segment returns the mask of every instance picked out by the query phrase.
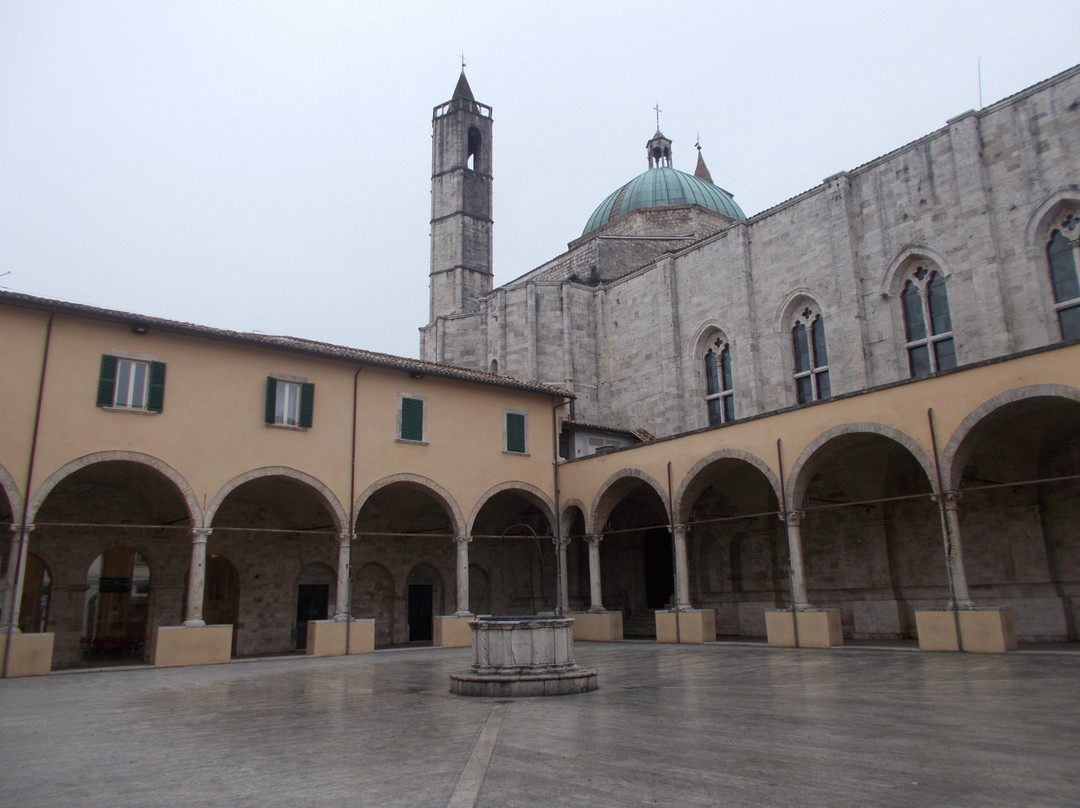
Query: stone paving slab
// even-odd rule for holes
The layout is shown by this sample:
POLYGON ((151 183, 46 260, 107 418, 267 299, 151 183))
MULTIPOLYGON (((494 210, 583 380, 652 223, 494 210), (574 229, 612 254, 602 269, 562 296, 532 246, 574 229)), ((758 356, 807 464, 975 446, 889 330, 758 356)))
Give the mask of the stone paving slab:
POLYGON ((829 806, 1076 806, 1080 798, 1080 654, 1025 653, 985 656, 861 649, 794 650, 714 645, 683 647, 645 643, 577 643, 578 662, 600 670, 600 690, 566 697, 499 699, 452 696, 447 675, 470 666, 470 649, 392 651, 351 658, 297 658, 196 668, 90 672, 0 681, 0 806, 312 806, 455 806, 829 806))

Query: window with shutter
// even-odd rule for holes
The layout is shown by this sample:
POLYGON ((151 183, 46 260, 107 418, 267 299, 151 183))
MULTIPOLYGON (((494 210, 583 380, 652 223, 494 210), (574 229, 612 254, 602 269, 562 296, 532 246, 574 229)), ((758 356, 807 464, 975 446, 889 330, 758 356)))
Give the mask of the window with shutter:
POLYGON ((268 425, 292 427, 305 429, 311 427, 313 423, 314 395, 314 383, 269 376, 267 382, 265 404, 265 421, 268 425))
POLYGON ((527 452, 526 435, 526 415, 518 412, 505 412, 505 451, 513 453, 519 453, 523 454, 527 452))
POLYGON ((100 407, 158 413, 163 412, 166 366, 162 362, 132 359, 102 354, 100 366, 96 404, 100 407))
POLYGON ((424 400, 420 398, 401 396, 399 406, 399 427, 398 436, 401 441, 423 442, 425 438, 424 431, 424 400))

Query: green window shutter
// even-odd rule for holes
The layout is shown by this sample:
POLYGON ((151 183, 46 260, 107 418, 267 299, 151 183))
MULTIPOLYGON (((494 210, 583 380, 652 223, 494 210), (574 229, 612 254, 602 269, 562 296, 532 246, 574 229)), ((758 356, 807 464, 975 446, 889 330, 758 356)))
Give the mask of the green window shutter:
POLYGON ((302 428, 310 428, 313 423, 314 395, 314 383, 302 383, 300 393, 299 420, 299 426, 302 428))
POLYGON ((526 449, 525 434, 525 415, 518 413, 506 413, 506 450, 510 452, 525 453, 526 449))
POLYGON ((165 386, 165 372, 166 368, 165 363, 157 362, 150 362, 150 370, 147 403, 147 410, 151 412, 159 413, 163 411, 164 394, 165 386))
POLYGON ((423 441, 423 399, 401 398, 400 436, 401 440, 423 441))
POLYGON ((276 394, 277 381, 272 377, 268 377, 266 385, 265 408, 265 423, 271 425, 275 424, 276 394))
POLYGON ((97 398, 96 405, 100 407, 111 407, 114 403, 114 394, 117 360, 116 356, 102 355, 101 360, 97 398))

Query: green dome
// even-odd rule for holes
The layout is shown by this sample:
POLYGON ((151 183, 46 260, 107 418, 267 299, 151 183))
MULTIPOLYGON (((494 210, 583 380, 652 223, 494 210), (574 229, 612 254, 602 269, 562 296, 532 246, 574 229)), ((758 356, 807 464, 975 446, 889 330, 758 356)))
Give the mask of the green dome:
POLYGON ((603 226, 613 219, 637 209, 677 205, 697 205, 735 220, 745 220, 746 216, 728 193, 715 185, 692 175, 669 167, 654 167, 641 174, 608 196, 596 209, 581 234, 585 235, 603 226))

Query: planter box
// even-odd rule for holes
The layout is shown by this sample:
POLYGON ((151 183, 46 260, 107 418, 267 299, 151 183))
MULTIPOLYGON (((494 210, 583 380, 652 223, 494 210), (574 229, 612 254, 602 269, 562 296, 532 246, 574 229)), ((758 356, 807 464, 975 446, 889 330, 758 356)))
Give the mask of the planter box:
POLYGON ((716 641, 716 622, 714 609, 702 609, 700 610, 666 611, 655 611, 657 641, 663 643, 699 644, 716 641))
POLYGON ((960 651, 960 645, 957 640, 956 625, 958 615, 964 651, 976 653, 1004 653, 1018 648, 1012 609, 969 609, 960 611, 956 614, 950 610, 929 610, 916 612, 916 621, 920 650, 927 651, 960 651))
POLYGON ((768 610, 766 614, 766 628, 768 644, 773 647, 829 648, 843 645, 841 618, 839 611, 806 611, 794 612, 797 623, 792 620, 793 613, 788 610, 768 610), (797 642, 795 628, 797 624, 798 631, 797 642))
MULTIPOLYGON (((8 678, 43 675, 49 673, 51 668, 54 638, 53 633, 35 633, 31 634, 13 633, 11 637, 10 656, 7 667, 8 678)), ((6 636, 0 636, 0 665, 2 665, 7 641, 6 636)))
POLYGON ((604 642, 619 641, 623 640, 623 623, 621 611, 595 613, 583 612, 568 612, 567 616, 574 618, 575 622, 573 630, 574 639, 582 641, 599 641, 604 642))
POLYGON ((213 625, 200 627, 170 626, 156 628, 153 655, 153 663, 155 667, 173 667, 218 664, 230 662, 231 654, 233 625, 213 625))
POLYGON ((469 624, 474 618, 470 616, 435 616, 434 621, 433 646, 446 648, 467 647, 472 646, 472 631, 469 624))
POLYGON ((317 657, 342 656, 346 654, 346 634, 348 630, 348 654, 352 655, 372 652, 374 648, 374 619, 354 619, 350 622, 329 620, 308 621, 306 654, 317 657))

